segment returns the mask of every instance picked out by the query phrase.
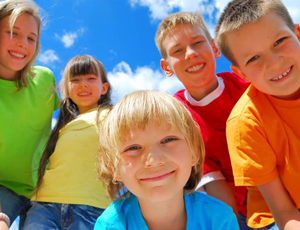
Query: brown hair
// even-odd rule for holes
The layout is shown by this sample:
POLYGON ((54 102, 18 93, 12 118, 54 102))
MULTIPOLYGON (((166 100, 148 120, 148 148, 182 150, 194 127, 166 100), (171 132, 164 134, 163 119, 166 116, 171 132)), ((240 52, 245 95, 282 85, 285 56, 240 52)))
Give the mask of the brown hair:
POLYGON ((124 97, 121 101, 118 102, 110 112, 105 120, 101 125, 100 132, 100 148, 98 156, 97 165, 98 177, 104 184, 111 198, 115 199, 119 197, 125 197, 126 190, 124 184, 116 180, 120 157, 120 147, 122 143, 130 133, 133 128, 136 128, 144 130, 150 122, 157 121, 157 126, 166 122, 171 125, 171 129, 176 128, 180 130, 184 136, 187 143, 193 155, 194 159, 199 159, 198 163, 192 167, 191 175, 184 188, 187 193, 194 191, 200 180, 202 175, 202 166, 204 155, 204 146, 199 127, 192 117, 188 110, 177 100, 173 97, 163 92, 151 91, 143 90, 145 91, 137 91, 124 97))
POLYGON ((216 29, 216 41, 218 46, 223 54, 235 65, 237 64, 227 44, 226 35, 231 32, 237 30, 245 24, 255 22, 267 13, 271 11, 275 13, 282 18, 282 19, 291 30, 294 31, 294 24, 292 19, 288 11, 284 5, 280 0, 233 0, 226 6, 218 21, 216 29))
POLYGON ((163 46, 163 42, 167 34, 177 26, 177 25, 182 24, 190 24, 195 26, 199 26, 204 32, 206 37, 209 41, 213 40, 208 30, 200 13, 183 12, 179 12, 170 15, 163 20, 160 24, 156 33, 155 39, 156 45, 162 56, 162 57, 166 57, 166 54, 163 46))
POLYGON ((26 13, 34 17, 37 23, 38 29, 36 44, 36 49, 34 54, 33 54, 32 58, 22 70, 20 70, 18 75, 17 76, 16 82, 18 89, 21 89, 23 86, 27 87, 28 83, 27 76, 27 72, 33 79, 34 75, 35 74, 31 71, 31 67, 35 61, 36 58, 39 52, 40 47, 40 43, 39 41, 40 37, 41 21, 39 14, 39 8, 34 1, 30 0, 6 0, 0 2, 0 20, 1 20, 7 16, 10 16, 9 21, 9 22, 12 34, 12 29, 16 20, 21 14, 26 13))

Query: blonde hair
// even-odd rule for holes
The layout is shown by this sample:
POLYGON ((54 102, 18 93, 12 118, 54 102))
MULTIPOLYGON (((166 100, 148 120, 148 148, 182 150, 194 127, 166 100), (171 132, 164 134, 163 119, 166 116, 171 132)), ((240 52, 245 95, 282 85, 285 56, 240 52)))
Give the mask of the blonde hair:
POLYGON ((205 34, 205 35, 209 41, 213 40, 208 30, 200 13, 184 12, 179 12, 170 15, 163 20, 160 24, 156 33, 155 39, 156 45, 158 49, 162 56, 162 57, 166 57, 166 53, 163 44, 163 42, 167 34, 177 26, 177 25, 182 24, 190 24, 201 28, 205 34))
POLYGON ((236 60, 234 58, 227 43, 226 36, 230 32, 238 30, 245 24, 255 22, 267 13, 271 11, 275 13, 282 18, 282 19, 291 30, 294 31, 294 24, 292 19, 288 11, 284 5, 280 0, 233 0, 227 5, 218 21, 216 29, 216 42, 221 51, 233 64, 237 66, 236 60))
POLYGON ((27 87, 28 83, 27 76, 27 72, 33 79, 34 75, 35 74, 31 71, 31 67, 35 61, 36 58, 38 54, 40 48, 40 44, 39 40, 40 36, 41 20, 39 15, 39 8, 34 1, 30 0, 6 0, 0 2, 0 20, 1 20, 7 16, 11 16, 9 18, 9 25, 11 29, 11 34, 15 22, 20 15, 24 13, 26 13, 34 17, 37 23, 38 29, 36 44, 36 48, 35 52, 32 57, 32 58, 23 69, 19 71, 16 82, 18 89, 20 89, 24 86, 27 87))
POLYGON ((191 175, 184 188, 187 193, 194 191, 200 180, 202 175, 202 166, 204 155, 204 146, 199 127, 192 117, 188 110, 177 100, 173 97, 163 92, 151 91, 143 90, 145 91, 137 91, 124 97, 121 101, 119 101, 109 113, 105 121, 101 124, 100 131, 100 148, 97 160, 97 169, 99 178, 107 189, 111 199, 115 199, 119 197, 123 198, 126 191, 124 184, 116 180, 120 158, 120 147, 122 143, 129 135, 131 130, 134 128, 145 130, 148 124, 153 121, 157 122, 157 125, 161 125, 166 122, 171 125, 171 129, 177 128, 181 131, 195 159, 199 159, 198 163, 192 167, 191 175))

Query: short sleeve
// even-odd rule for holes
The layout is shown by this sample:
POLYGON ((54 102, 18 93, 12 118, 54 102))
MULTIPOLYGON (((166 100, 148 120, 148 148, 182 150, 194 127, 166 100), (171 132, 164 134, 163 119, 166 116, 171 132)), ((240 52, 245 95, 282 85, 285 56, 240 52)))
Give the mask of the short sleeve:
POLYGON ((230 156, 236 185, 241 186, 255 186, 269 182, 277 177, 278 173, 276 165, 276 156, 268 142, 268 139, 264 131, 264 127, 259 121, 254 118, 245 116, 237 116, 228 120, 227 125, 226 132, 230 156))

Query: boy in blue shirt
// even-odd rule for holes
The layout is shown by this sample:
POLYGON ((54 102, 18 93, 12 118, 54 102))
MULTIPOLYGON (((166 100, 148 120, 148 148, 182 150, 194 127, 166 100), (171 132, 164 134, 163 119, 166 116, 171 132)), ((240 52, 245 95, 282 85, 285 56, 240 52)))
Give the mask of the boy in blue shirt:
POLYGON ((194 192, 201 177, 204 152, 204 147, 199 128, 186 108, 176 99, 166 93, 151 91, 138 91, 124 97, 121 101, 117 103, 101 126, 100 133, 100 152, 98 156, 98 169, 99 179, 103 181, 107 188, 109 195, 114 201, 97 220, 94 230, 113 229, 128 229, 132 230, 139 229, 173 229, 199 229, 230 230, 239 229, 237 220, 231 208, 222 202, 199 192, 194 192))

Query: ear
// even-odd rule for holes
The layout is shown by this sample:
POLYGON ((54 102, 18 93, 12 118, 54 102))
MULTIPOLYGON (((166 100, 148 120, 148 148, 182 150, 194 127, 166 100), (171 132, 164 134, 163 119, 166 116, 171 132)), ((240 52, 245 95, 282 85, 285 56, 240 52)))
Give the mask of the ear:
POLYGON ((295 24, 295 33, 299 41, 300 41, 300 28, 299 24, 295 24))
POLYGON ((215 58, 220 58, 221 54, 221 53, 219 49, 215 43, 214 39, 212 39, 210 43, 211 46, 213 50, 215 58))
POLYGON ((106 82, 102 84, 102 90, 101 95, 105 95, 107 92, 109 88, 109 86, 108 82, 106 82))
POLYGON ((232 71, 233 72, 237 75, 243 79, 247 82, 250 82, 247 76, 242 72, 240 68, 234 65, 231 65, 230 67, 232 71))
POLYGON ((168 77, 170 77, 174 74, 167 60, 163 58, 162 58, 160 62, 160 64, 161 68, 168 77))

